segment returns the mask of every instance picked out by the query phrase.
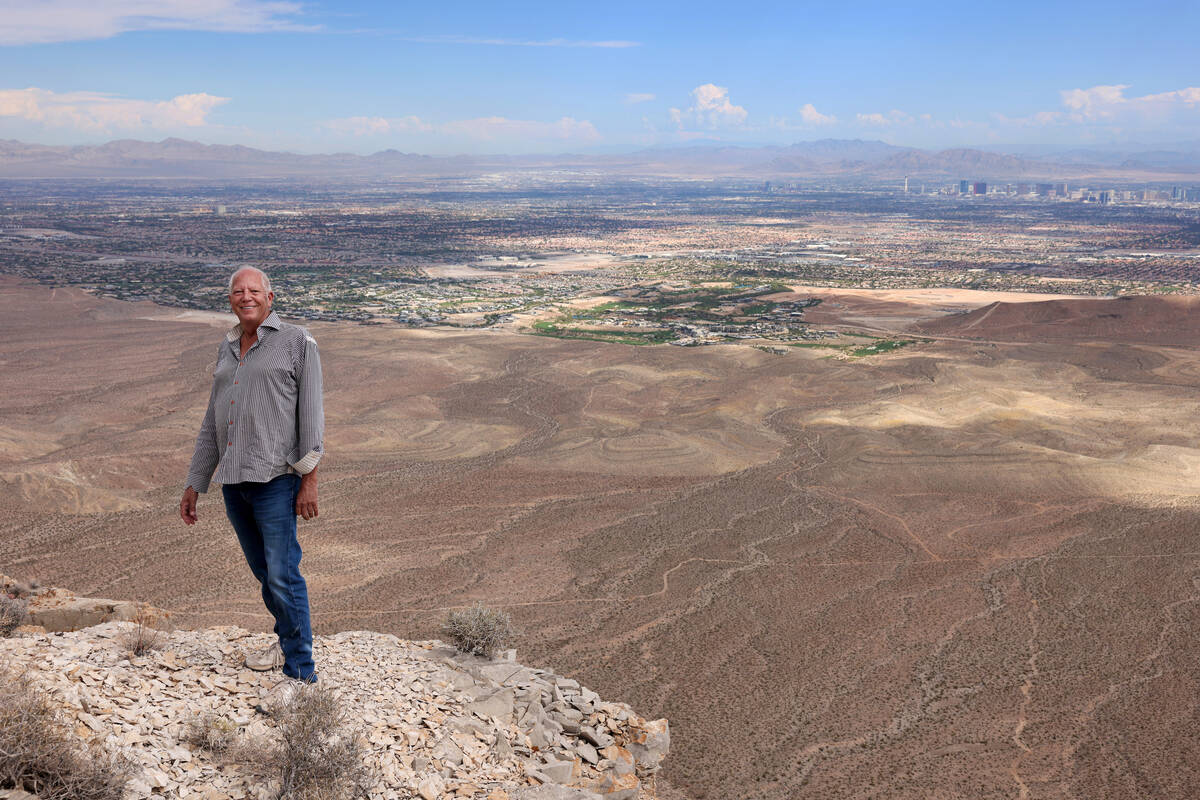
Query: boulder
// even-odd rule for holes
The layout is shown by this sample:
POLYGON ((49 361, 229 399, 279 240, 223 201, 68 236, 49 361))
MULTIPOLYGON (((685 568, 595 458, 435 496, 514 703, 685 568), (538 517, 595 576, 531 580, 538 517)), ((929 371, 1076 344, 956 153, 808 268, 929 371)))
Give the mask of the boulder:
POLYGON ((647 721, 631 729, 632 734, 627 744, 628 750, 634 757, 638 773, 644 775, 657 771, 662 761, 669 752, 670 744, 670 735, 668 719, 647 721))
POLYGON ((422 777, 418 784, 418 794, 425 800, 439 800, 444 796, 445 790, 445 784, 442 778, 436 774, 431 774, 422 777))
POLYGON ((149 626, 163 630, 169 630, 169 613, 148 604, 99 598, 79 597, 56 589, 34 597, 28 608, 27 624, 44 628, 48 632, 62 632, 79 630, 111 621, 128 621, 144 619, 149 626))
POLYGON ((616 775, 607 772, 596 782, 592 785, 591 789, 604 800, 637 800, 640 786, 640 780, 634 775, 616 775))
POLYGON ((480 697, 467 706, 467 710, 485 719, 494 718, 502 722, 511 722, 514 713, 515 697, 514 692, 510 689, 501 689, 480 697))
POLYGON ((614 745, 600 750, 600 755, 605 759, 611 763, 610 771, 617 775, 626 775, 635 773, 635 763, 633 755, 626 749, 616 745, 614 745))

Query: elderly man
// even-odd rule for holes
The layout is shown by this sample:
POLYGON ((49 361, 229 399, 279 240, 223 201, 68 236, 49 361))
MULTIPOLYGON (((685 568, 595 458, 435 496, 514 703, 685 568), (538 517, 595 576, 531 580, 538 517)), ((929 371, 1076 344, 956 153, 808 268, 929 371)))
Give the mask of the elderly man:
POLYGON ((251 570, 261 586, 263 602, 275 620, 276 643, 264 651, 246 656, 246 666, 263 671, 281 667, 285 676, 307 682, 316 682, 306 582, 299 572, 301 551, 297 538, 296 514, 309 519, 317 516, 317 466, 323 452, 322 372, 316 342, 303 328, 282 322, 272 310, 274 295, 268 278, 260 269, 246 268, 234 272, 229 283, 229 302, 239 321, 225 336, 219 347, 208 406, 197 439, 179 512, 187 526, 196 523, 198 493, 206 492, 212 479, 221 482, 226 511, 251 570))

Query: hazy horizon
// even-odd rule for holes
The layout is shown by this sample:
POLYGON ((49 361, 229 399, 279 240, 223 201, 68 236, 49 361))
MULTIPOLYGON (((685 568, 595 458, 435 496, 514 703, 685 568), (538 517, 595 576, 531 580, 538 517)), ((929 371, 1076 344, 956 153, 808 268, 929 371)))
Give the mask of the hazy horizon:
POLYGON ((686 151, 699 152, 729 148, 746 150, 799 148, 827 143, 877 145, 935 153, 946 150, 978 150, 983 152, 1022 155, 1032 158, 1049 157, 1070 152, 1127 153, 1142 151, 1169 151, 1200 154, 1200 139, 1157 142, 1139 142, 1098 144, 1029 142, 968 143, 949 147, 933 146, 897 145, 880 138, 811 137, 785 142, 725 142, 706 139, 688 142, 667 142, 648 145, 633 144, 569 148, 533 153, 513 153, 500 150, 426 152, 389 146, 366 150, 274 147, 267 143, 261 145, 238 141, 221 141, 188 136, 186 132, 182 135, 115 136, 92 141, 86 138, 60 142, 4 137, 0 139, 32 146, 61 147, 101 147, 120 142, 134 142, 153 145, 166 143, 173 140, 206 146, 242 146, 266 152, 290 154, 301 156, 326 156, 346 154, 368 156, 389 152, 438 158, 475 157, 481 158, 530 156, 561 157, 576 155, 589 156, 615 156, 657 151, 686 151))

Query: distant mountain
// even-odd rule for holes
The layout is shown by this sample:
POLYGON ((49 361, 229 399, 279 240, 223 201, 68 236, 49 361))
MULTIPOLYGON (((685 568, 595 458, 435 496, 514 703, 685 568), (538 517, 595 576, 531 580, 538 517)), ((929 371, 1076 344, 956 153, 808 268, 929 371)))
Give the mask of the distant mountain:
POLYGON ((1157 172, 1194 173, 1200 172, 1200 141, 1185 141, 1154 145, 1134 143, 1101 147, 1072 148, 1043 145, 1006 148, 1002 147, 981 148, 993 152, 1000 152, 1035 158, 1043 162, 1071 167, 1108 167, 1126 170, 1157 172))
POLYGON ((309 155, 261 150, 240 145, 210 145, 169 137, 161 141, 117 140, 102 145, 66 146, 47 146, 8 140, 0 141, 0 177, 171 177, 194 178, 297 177, 368 177, 381 171, 421 174, 439 161, 430 157, 387 151, 366 157, 346 153, 322 155, 309 155))
POLYGON ((852 140, 822 139, 809 142, 796 143, 783 149, 785 157, 792 156, 803 158, 813 162, 824 163, 860 162, 869 163, 879 162, 897 154, 914 151, 914 149, 892 145, 876 140, 852 140))
POLYGON ((917 150, 909 150, 892 156, 878 166, 881 172, 928 175, 944 177, 967 176, 980 179, 1040 175, 1051 177, 1062 170, 1043 161, 1035 161, 1015 156, 972 149, 950 149, 934 153, 917 150))
POLYGON ((1156 174, 1200 175, 1200 148, 1130 152, 1081 150, 1038 153, 1038 157, 978 149, 952 149, 936 152, 892 145, 879 141, 825 139, 782 146, 751 147, 720 145, 652 148, 624 154, 492 155, 432 156, 386 150, 365 156, 347 153, 310 155, 262 150, 240 145, 210 145, 170 137, 158 142, 119 140, 100 145, 50 146, 0 139, 0 177, 15 178, 79 177, 229 179, 275 178, 357 180, 415 177, 469 177, 492 173, 531 174, 547 170, 589 178, 599 175, 634 177, 738 177, 770 180, 899 179, 905 176, 926 179, 971 179, 975 180, 1075 178, 1088 176, 1152 180, 1156 174))

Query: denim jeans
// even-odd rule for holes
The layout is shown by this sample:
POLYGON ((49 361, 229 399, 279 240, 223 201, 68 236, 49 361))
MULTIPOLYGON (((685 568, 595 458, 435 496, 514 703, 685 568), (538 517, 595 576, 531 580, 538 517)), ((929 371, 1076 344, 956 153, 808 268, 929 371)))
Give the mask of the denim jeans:
POLYGON ((228 517, 236 533, 249 567, 261 586, 263 601, 275 620, 274 632, 278 637, 285 660, 283 671, 286 676, 311 681, 316 681, 307 586, 299 570, 301 550, 297 537, 295 504, 300 484, 299 475, 285 474, 265 483, 247 482, 222 486, 228 517))

